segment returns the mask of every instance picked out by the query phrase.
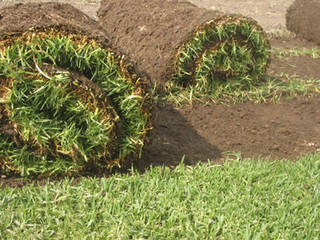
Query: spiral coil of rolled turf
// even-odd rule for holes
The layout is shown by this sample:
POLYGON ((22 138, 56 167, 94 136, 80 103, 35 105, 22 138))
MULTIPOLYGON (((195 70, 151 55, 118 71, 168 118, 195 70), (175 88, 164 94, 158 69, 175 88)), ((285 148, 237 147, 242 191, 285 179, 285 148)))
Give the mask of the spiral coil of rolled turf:
POLYGON ((140 80, 124 56, 111 49, 107 40, 96 29, 96 22, 69 4, 47 3, 43 4, 33 4, 17 5, 0 10, 1 19, 0 24, 0 125, 1 129, 0 140, 0 170, 25 176, 32 175, 72 175, 91 170, 99 171, 122 165, 128 160, 139 157, 143 146, 148 124, 148 115, 145 104, 146 97, 140 80), (19 24, 13 24, 13 17, 19 19, 19 24))
POLYGON ((133 2, 129 0, 118 1, 114 0, 103 0, 98 12, 99 22, 115 45, 123 48, 124 52, 134 60, 140 72, 147 75, 153 82, 162 86, 170 87, 176 85, 184 87, 192 85, 199 92, 211 92, 215 90, 216 84, 223 82, 235 80, 247 84, 257 81, 265 74, 270 58, 269 53, 270 45, 265 32, 253 19, 238 15, 225 15, 220 12, 199 8, 190 3, 178 1, 137 0, 133 2))

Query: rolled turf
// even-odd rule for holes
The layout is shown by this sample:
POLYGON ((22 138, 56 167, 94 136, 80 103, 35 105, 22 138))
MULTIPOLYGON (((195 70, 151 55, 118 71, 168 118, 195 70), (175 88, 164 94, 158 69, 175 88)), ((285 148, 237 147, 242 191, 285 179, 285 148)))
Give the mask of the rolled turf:
POLYGON ((35 175, 72 175, 89 171, 102 171, 121 165, 140 156, 148 126, 148 117, 143 84, 125 57, 110 47, 109 43, 97 26, 96 22, 80 11, 68 4, 52 3, 31 3, 14 5, 0 10, 0 129, 0 172, 13 173, 24 176, 35 175))
POLYGON ((259 81, 266 71, 270 58, 269 54, 270 44, 264 31, 253 19, 238 15, 226 15, 220 12, 199 8, 190 3, 176 0, 171 1, 165 0, 138 0, 134 1, 126 0, 102 0, 98 15, 100 24, 103 28, 114 45, 119 47, 135 62, 140 73, 147 75, 153 83, 170 88, 174 85, 185 86, 191 85, 200 92, 213 92, 217 83, 235 80, 250 83, 254 81, 259 81))
POLYGON ((294 32, 297 36, 314 42, 320 45, 320 0, 296 0, 288 9, 286 15, 286 23, 288 30, 294 32))

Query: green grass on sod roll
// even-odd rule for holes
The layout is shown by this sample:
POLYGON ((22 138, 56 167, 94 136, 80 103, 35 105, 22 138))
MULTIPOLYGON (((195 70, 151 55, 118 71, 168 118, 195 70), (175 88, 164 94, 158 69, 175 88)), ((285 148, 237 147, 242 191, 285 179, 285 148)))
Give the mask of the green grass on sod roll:
POLYGON ((234 15, 229 16, 224 16, 208 22, 199 27, 189 41, 184 44, 178 51, 175 67, 176 71, 168 87, 185 86, 192 85, 196 91, 204 93, 214 93, 218 86, 222 84, 227 84, 227 81, 239 81, 237 87, 241 87, 245 88, 254 82, 259 80, 264 76, 270 60, 270 44, 264 31, 256 22, 247 18, 234 15))
POLYGON ((80 35, 61 33, 53 29, 35 33, 28 32, 12 40, 2 42, 0 60, 1 123, 2 131, 0 135, 0 167, 4 171, 13 172, 22 176, 39 175, 73 174, 92 169, 109 169, 114 166, 121 166, 128 157, 137 157, 141 152, 146 132, 148 116, 143 107, 145 98, 139 83, 130 78, 130 74, 126 70, 121 58, 114 55, 111 50, 100 48, 96 42, 80 35))

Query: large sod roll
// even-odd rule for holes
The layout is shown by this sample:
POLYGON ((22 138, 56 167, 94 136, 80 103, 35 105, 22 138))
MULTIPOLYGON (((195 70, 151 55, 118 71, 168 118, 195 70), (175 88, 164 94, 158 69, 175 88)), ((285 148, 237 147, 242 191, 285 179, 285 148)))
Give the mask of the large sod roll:
POLYGON ((286 23, 288 30, 292 31, 298 36, 305 39, 312 41, 320 45, 320 0, 296 0, 288 9, 286 15, 286 23))
POLYGON ((13 172, 22 176, 33 175, 71 175, 89 171, 97 171, 109 169, 114 166, 119 166, 140 156, 147 129, 148 117, 143 86, 133 68, 123 56, 110 48, 108 41, 97 29, 97 23, 86 15, 68 4, 46 3, 44 4, 34 4, 16 5, 0 10, 0 129, 0 171, 13 172))
POLYGON ((191 85, 200 91, 214 91, 216 85, 227 80, 233 80, 250 82, 259 80, 265 73, 270 59, 269 54, 270 44, 264 31, 253 19, 238 15, 225 15, 219 12, 199 8, 190 3, 176 0, 120 0, 102 0, 98 13, 99 21, 112 42, 123 50, 136 64, 139 71, 149 77, 153 82, 162 86, 176 84, 183 86, 191 85))

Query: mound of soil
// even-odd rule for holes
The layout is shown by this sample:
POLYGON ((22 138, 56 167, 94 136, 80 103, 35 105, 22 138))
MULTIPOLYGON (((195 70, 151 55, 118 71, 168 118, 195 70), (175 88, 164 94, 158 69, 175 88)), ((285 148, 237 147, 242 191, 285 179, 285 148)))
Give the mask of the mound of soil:
POLYGON ((288 8, 286 16, 286 23, 288 30, 293 31, 296 35, 300 37, 308 40, 313 41, 318 44, 320 44, 320 0, 297 0, 288 8))

